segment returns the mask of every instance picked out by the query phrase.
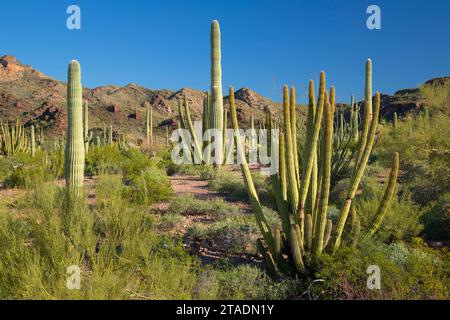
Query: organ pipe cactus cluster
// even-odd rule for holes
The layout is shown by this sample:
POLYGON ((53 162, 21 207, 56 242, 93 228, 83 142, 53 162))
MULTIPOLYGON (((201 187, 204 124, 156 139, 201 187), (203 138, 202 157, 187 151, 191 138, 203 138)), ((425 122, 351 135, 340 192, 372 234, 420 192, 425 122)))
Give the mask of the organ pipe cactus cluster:
POLYGON ((28 140, 26 135, 24 126, 20 124, 17 119, 15 125, 4 124, 0 124, 1 129, 0 144, 0 150, 2 154, 8 157, 14 156, 15 154, 25 152, 28 150, 28 140))
MULTIPOLYGON (((358 152, 346 199, 335 227, 328 215, 329 197, 330 193, 334 136, 335 90, 331 86, 330 93, 326 92, 326 79, 324 71, 320 76, 319 95, 316 103, 313 81, 309 82, 309 99, 306 138, 302 156, 303 163, 300 174, 296 172, 294 152, 298 137, 292 135, 293 125, 292 117, 296 116, 291 105, 296 100, 289 96, 288 86, 283 87, 283 125, 281 129, 279 149, 280 150, 279 171, 271 176, 271 182, 282 226, 270 231, 252 180, 244 152, 239 132, 233 88, 230 88, 230 97, 231 113, 238 155, 242 161, 241 168, 248 191, 250 202, 262 235, 257 244, 258 251, 262 254, 268 270, 274 273, 302 274, 306 272, 327 248, 333 252, 341 245, 344 228, 347 224, 345 239, 349 239, 349 245, 356 245, 361 226, 355 210, 352 204, 373 147, 378 121, 380 106, 380 94, 376 92, 374 107, 372 116, 372 95, 371 62, 369 59, 366 70, 366 93, 365 114, 363 126, 367 128, 361 139, 365 137, 366 141, 359 141, 358 152), (318 170, 317 182, 314 182, 314 165, 317 160, 318 170), (350 222, 346 223, 350 211, 350 222)), ((394 196, 398 171, 399 157, 396 153, 384 196, 365 235, 371 236, 378 230, 394 196)), ((273 124, 269 124, 268 129, 274 128, 273 124)))
POLYGON ((65 173, 66 187, 76 195, 79 195, 82 190, 84 177, 85 153, 84 147, 83 126, 82 88, 81 81, 81 69, 80 64, 74 60, 69 63, 68 74, 67 99, 68 120, 65 163, 66 171, 65 173))

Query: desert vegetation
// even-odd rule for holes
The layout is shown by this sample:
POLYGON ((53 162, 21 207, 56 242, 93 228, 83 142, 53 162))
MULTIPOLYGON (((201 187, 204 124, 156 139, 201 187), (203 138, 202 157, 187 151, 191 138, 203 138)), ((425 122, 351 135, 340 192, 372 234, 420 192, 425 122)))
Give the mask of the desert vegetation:
POLYGON ((450 239, 450 129, 449 125, 450 79, 426 83, 415 91, 422 108, 408 112, 383 113, 383 96, 372 89, 372 60, 366 60, 364 100, 359 102, 352 96, 347 104, 336 102, 337 87, 327 85, 325 72, 320 73, 317 94, 315 81, 309 81, 308 104, 298 104, 295 87, 284 86, 281 91, 282 103, 274 103, 248 115, 249 121, 242 121, 242 109, 237 107, 234 88, 229 88, 228 97, 223 98, 220 32, 219 22, 211 23, 211 90, 204 95, 201 115, 193 114, 187 94, 178 98, 175 119, 160 119, 149 100, 144 103, 145 116, 130 133, 107 122, 93 126, 90 117, 94 109, 83 95, 81 65, 75 60, 68 65, 66 132, 61 135, 49 134, 34 122, 18 120, 1 122, 0 138, 0 299, 448 299, 450 293, 448 244, 450 239), (377 266, 381 272, 381 288, 367 288, 369 266, 377 266), (80 288, 70 289, 68 269, 71 265, 80 269, 80 288), (275 160, 275 171, 264 161, 263 156, 275 160), (245 136, 240 129, 249 129, 245 136))

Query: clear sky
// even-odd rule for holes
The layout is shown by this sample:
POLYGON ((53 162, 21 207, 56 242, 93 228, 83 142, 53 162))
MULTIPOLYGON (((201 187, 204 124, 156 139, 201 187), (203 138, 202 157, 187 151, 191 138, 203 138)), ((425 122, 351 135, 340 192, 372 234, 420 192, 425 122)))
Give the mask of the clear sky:
POLYGON ((338 101, 348 100, 352 92, 359 98, 363 95, 365 59, 371 57, 374 64, 374 89, 386 93, 392 93, 401 88, 414 87, 433 77, 450 75, 450 0, 308 0, 238 0, 145 0, 72 0, 2 1, 0 9, 0 54, 14 54, 18 59, 55 78, 65 81, 67 65, 71 59, 79 60, 83 69, 83 85, 90 87, 110 84, 123 85, 134 83, 153 89, 178 89, 185 87, 208 90, 210 78, 209 36, 211 20, 216 19, 220 21, 222 36, 223 80, 224 93, 231 84, 236 88, 246 86, 274 100, 280 100, 281 88, 284 83, 297 86, 301 100, 305 101, 305 89, 309 79, 317 79, 321 70, 327 71, 328 83, 336 85, 338 101), (71 4, 80 5, 82 30, 69 31, 66 27, 66 8, 71 4), (366 27, 367 7, 373 3, 381 7, 381 30, 370 30, 366 27))

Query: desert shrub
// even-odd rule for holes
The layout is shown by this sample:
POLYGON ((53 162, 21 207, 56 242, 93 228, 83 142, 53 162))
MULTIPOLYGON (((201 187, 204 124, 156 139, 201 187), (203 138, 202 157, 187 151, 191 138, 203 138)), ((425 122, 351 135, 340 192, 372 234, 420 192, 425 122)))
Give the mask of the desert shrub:
POLYGON ((409 248, 404 245, 396 243, 387 245, 369 240, 360 244, 359 248, 342 247, 333 257, 326 255, 322 255, 321 270, 315 275, 324 281, 316 284, 312 289, 314 298, 319 299, 447 299, 450 290, 448 276, 448 257, 440 255, 436 252, 425 247, 409 248), (369 290, 366 285, 369 274, 365 273, 370 265, 377 265, 381 272, 381 290, 369 290))
POLYGON ((238 207, 234 205, 230 204, 219 198, 210 199, 206 200, 198 199, 194 196, 190 194, 186 194, 175 198, 171 203, 167 213, 174 214, 190 215, 195 214, 211 214, 217 217, 224 217, 230 215, 232 216, 238 214, 240 211, 238 207))
POLYGON ((178 165, 171 163, 167 167, 167 172, 169 176, 177 175, 182 176, 199 176, 205 179, 210 179, 214 174, 214 170, 213 166, 209 165, 200 165, 184 164, 178 165))
MULTIPOLYGON (((224 193, 234 200, 243 200, 248 199, 248 192, 246 188, 240 172, 233 172, 222 169, 215 172, 213 177, 209 182, 210 187, 219 192, 224 193)), ((269 193, 269 187, 265 177, 262 176, 260 172, 252 172, 252 177, 254 184, 259 196, 262 203, 266 204, 271 202, 271 197, 269 193)))
POLYGON ((90 149, 86 157, 86 166, 85 171, 87 175, 97 175, 111 173, 109 174, 114 174, 121 173, 120 167, 122 155, 122 151, 115 145, 111 146, 106 144, 105 146, 99 147, 97 146, 90 149))
POLYGON ((65 204, 64 197, 65 191, 51 185, 38 186, 28 192, 24 199, 16 201, 14 210, 20 210, 21 215, 12 215, 9 208, 0 207, 0 298, 5 299, 174 299, 191 299, 193 295, 199 261, 192 257, 182 248, 182 244, 167 237, 158 237, 153 230, 145 212, 130 207, 131 203, 123 200, 119 192, 110 195, 112 202, 106 201, 107 193, 113 191, 120 191, 120 177, 105 178, 101 177, 97 195, 102 199, 95 204, 92 215, 83 201, 68 208, 65 204), (73 264, 81 268, 81 290, 70 290, 66 288, 67 268, 73 264))
POLYGON ((37 150, 35 157, 33 157, 27 153, 20 153, 11 158, 2 158, 2 175, 4 179, 5 186, 11 188, 15 187, 22 188, 30 188, 35 185, 45 182, 60 178, 63 174, 64 168, 64 155, 58 151, 47 153, 37 150))
POLYGON ((298 291, 298 281, 290 279, 285 279, 278 281, 274 281, 263 272, 260 268, 250 265, 233 266, 228 264, 225 264, 214 269, 207 270, 199 274, 195 291, 197 298, 202 299, 244 300, 261 300, 266 299, 275 300, 288 299, 294 296, 298 291))
POLYGON ((153 167, 148 167, 138 173, 135 173, 131 169, 132 174, 124 177, 126 187, 124 190, 128 198, 135 203, 141 205, 149 205, 159 201, 166 200, 170 198, 172 194, 172 190, 171 185, 164 170, 153 167))
POLYGON ((448 163, 450 163, 450 141, 448 138, 450 135, 449 118, 444 114, 438 113, 430 117, 422 115, 413 116, 409 115, 404 119, 398 122, 397 128, 394 133, 394 126, 385 126, 377 150, 377 154, 380 160, 386 165, 389 163, 393 152, 399 152, 401 164, 400 167, 403 172, 403 178, 408 184, 412 192, 413 201, 424 204, 438 199, 440 194, 447 192, 450 188, 450 173, 448 169, 448 163))
MULTIPOLYGON (((385 241, 391 241, 405 239, 410 239, 418 235, 421 231, 423 227, 419 220, 424 210, 419 205, 412 203, 409 192, 397 192, 398 195, 392 199, 388 212, 387 212, 379 229, 376 234, 376 237, 385 241)), ((385 186, 379 184, 375 178, 369 178, 364 181, 362 187, 364 191, 355 202, 355 208, 364 230, 368 228, 373 219, 373 216, 378 208, 383 196, 385 186)), ((397 190, 403 189, 399 184, 397 190)))
POLYGON ((448 192, 438 200, 430 204, 422 216, 421 220, 424 225, 424 231, 423 233, 426 239, 436 241, 450 241, 450 195, 448 192))
POLYGON ((448 79, 442 82, 437 82, 423 85, 418 89, 425 105, 429 108, 432 113, 443 112, 448 112, 448 107, 450 104, 450 81, 448 79))

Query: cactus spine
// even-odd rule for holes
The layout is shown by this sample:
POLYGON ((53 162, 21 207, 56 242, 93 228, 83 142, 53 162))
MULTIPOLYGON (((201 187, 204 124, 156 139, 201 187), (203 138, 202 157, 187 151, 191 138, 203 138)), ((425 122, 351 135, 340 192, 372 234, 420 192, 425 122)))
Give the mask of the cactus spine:
POLYGON ((68 74, 67 100, 68 118, 67 136, 66 147, 66 172, 65 176, 66 182, 66 187, 77 195, 79 195, 83 187, 84 173, 84 164, 85 158, 83 132, 83 119, 82 96, 81 73, 80 64, 74 60, 69 63, 68 74))
POLYGON ((211 94, 210 117, 210 129, 216 129, 217 131, 215 145, 216 143, 215 155, 214 153, 215 159, 214 163, 215 167, 220 167, 223 162, 222 156, 223 144, 221 133, 223 129, 223 107, 222 84, 221 52, 220 27, 218 21, 214 20, 211 25, 211 94))

